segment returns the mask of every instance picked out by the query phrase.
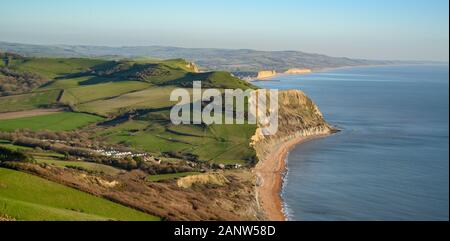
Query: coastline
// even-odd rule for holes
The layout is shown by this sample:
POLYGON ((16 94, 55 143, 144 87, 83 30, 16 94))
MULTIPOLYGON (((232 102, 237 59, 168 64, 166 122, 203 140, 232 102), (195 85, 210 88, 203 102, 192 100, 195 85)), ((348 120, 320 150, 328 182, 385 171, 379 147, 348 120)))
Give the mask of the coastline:
POLYGON ((285 76, 296 75, 307 75, 315 73, 315 71, 311 70, 311 72, 307 73, 278 73, 271 76, 266 77, 262 78, 257 78, 250 80, 250 82, 254 82, 270 80, 273 78, 285 76))
POLYGON ((320 134, 322 135, 306 136, 300 136, 283 142, 275 146, 269 150, 270 153, 261 161, 257 165, 254 170, 255 170, 258 184, 256 190, 259 205, 265 214, 267 220, 274 221, 287 221, 287 218, 284 212, 284 207, 281 195, 284 179, 284 175, 287 169, 286 164, 286 160, 288 153, 298 145, 311 140, 325 137, 331 134, 320 134))
MULTIPOLYGON (((330 67, 313 69, 312 68, 310 73, 278 73, 274 75, 268 77, 251 79, 249 82, 255 82, 272 80, 273 79, 279 77, 294 75, 308 75, 318 73, 331 72, 329 71, 344 69, 360 68, 369 67, 374 67, 395 66, 405 66, 426 65, 440 65, 441 63, 390 63, 388 64, 381 64, 359 65, 346 66, 336 67, 330 67)), ((447 63, 442 63, 444 64, 449 64, 447 63)))

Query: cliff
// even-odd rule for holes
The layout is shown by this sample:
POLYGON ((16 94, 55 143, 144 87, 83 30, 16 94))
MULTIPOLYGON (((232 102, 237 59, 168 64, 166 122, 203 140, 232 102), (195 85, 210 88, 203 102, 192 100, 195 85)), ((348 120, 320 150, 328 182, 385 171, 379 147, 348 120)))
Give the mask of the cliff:
POLYGON ((191 71, 195 73, 199 73, 200 72, 198 67, 195 63, 191 62, 188 62, 186 66, 186 68, 187 68, 191 71))
POLYGON ((306 137, 331 133, 333 129, 325 122, 323 115, 315 103, 301 91, 296 90, 279 91, 279 126, 277 134, 273 136, 264 136, 260 133, 260 129, 257 130, 255 135, 253 136, 251 145, 254 147, 260 160, 264 160, 265 152, 267 151, 267 147, 272 144, 282 142, 300 136, 306 137))
POLYGON ((257 185, 255 193, 260 209, 264 213, 265 219, 273 221, 283 221, 285 218, 282 212, 282 202, 280 197, 280 193, 282 186, 282 178, 285 171, 285 159, 288 152, 297 144, 310 138, 329 135, 333 132, 333 128, 325 121, 321 112, 311 99, 306 96, 303 92, 296 90, 290 90, 279 92, 279 128, 277 134, 272 136, 264 136, 258 128, 252 139, 251 145, 255 150, 259 161, 254 170, 257 177, 257 185))
POLYGON ((259 71, 257 77, 255 78, 259 80, 272 77, 277 75, 277 72, 274 70, 266 70, 262 71, 259 71))
POLYGON ((310 69, 294 68, 288 70, 284 73, 287 74, 307 74, 312 73, 312 70, 310 69))

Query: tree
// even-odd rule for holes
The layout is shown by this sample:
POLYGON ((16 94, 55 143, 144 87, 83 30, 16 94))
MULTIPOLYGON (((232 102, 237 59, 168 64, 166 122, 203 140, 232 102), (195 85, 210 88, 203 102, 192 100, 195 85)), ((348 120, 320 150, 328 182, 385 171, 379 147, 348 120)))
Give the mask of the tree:
POLYGON ((34 162, 34 160, 32 157, 25 153, 21 151, 10 150, 10 149, 4 147, 0 147, 0 162, 4 161, 21 162, 34 162))
POLYGON ((4 58, 3 60, 6 67, 9 67, 10 62, 10 58, 8 54, 6 54, 5 53, 4 58))

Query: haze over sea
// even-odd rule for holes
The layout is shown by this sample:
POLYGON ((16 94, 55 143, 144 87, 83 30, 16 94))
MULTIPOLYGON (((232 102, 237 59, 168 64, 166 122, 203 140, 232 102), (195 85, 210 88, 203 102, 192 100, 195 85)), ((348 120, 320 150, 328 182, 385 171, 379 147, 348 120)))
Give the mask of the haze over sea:
POLYGON ((256 82, 259 87, 281 89, 301 89, 317 103, 328 122, 342 130, 342 132, 333 136, 308 142, 297 146, 288 157, 288 171, 282 194, 288 216, 292 220, 449 220, 449 65, 419 65, 417 66, 397 66, 367 67, 340 69, 308 75, 296 75, 276 77, 272 80, 256 82))

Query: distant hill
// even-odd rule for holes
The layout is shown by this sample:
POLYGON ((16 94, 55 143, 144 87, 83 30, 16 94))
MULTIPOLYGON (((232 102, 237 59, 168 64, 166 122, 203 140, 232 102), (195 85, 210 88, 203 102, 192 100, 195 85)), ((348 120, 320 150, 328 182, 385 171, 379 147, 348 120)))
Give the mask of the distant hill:
POLYGON ((318 69, 351 66, 382 64, 391 64, 396 63, 391 61, 382 61, 358 59, 353 59, 341 57, 332 57, 324 55, 307 53, 296 51, 261 51, 246 49, 223 49, 201 48, 182 48, 176 47, 154 46, 118 47, 92 46, 47 45, 37 45, 0 42, 0 51, 17 53, 25 56, 52 57, 87 57, 91 58, 95 57, 110 58, 149 58, 166 59, 183 58, 198 64, 202 70, 221 70, 233 72, 256 72, 262 70, 270 70, 285 71, 292 68, 304 68, 316 70, 318 69))

